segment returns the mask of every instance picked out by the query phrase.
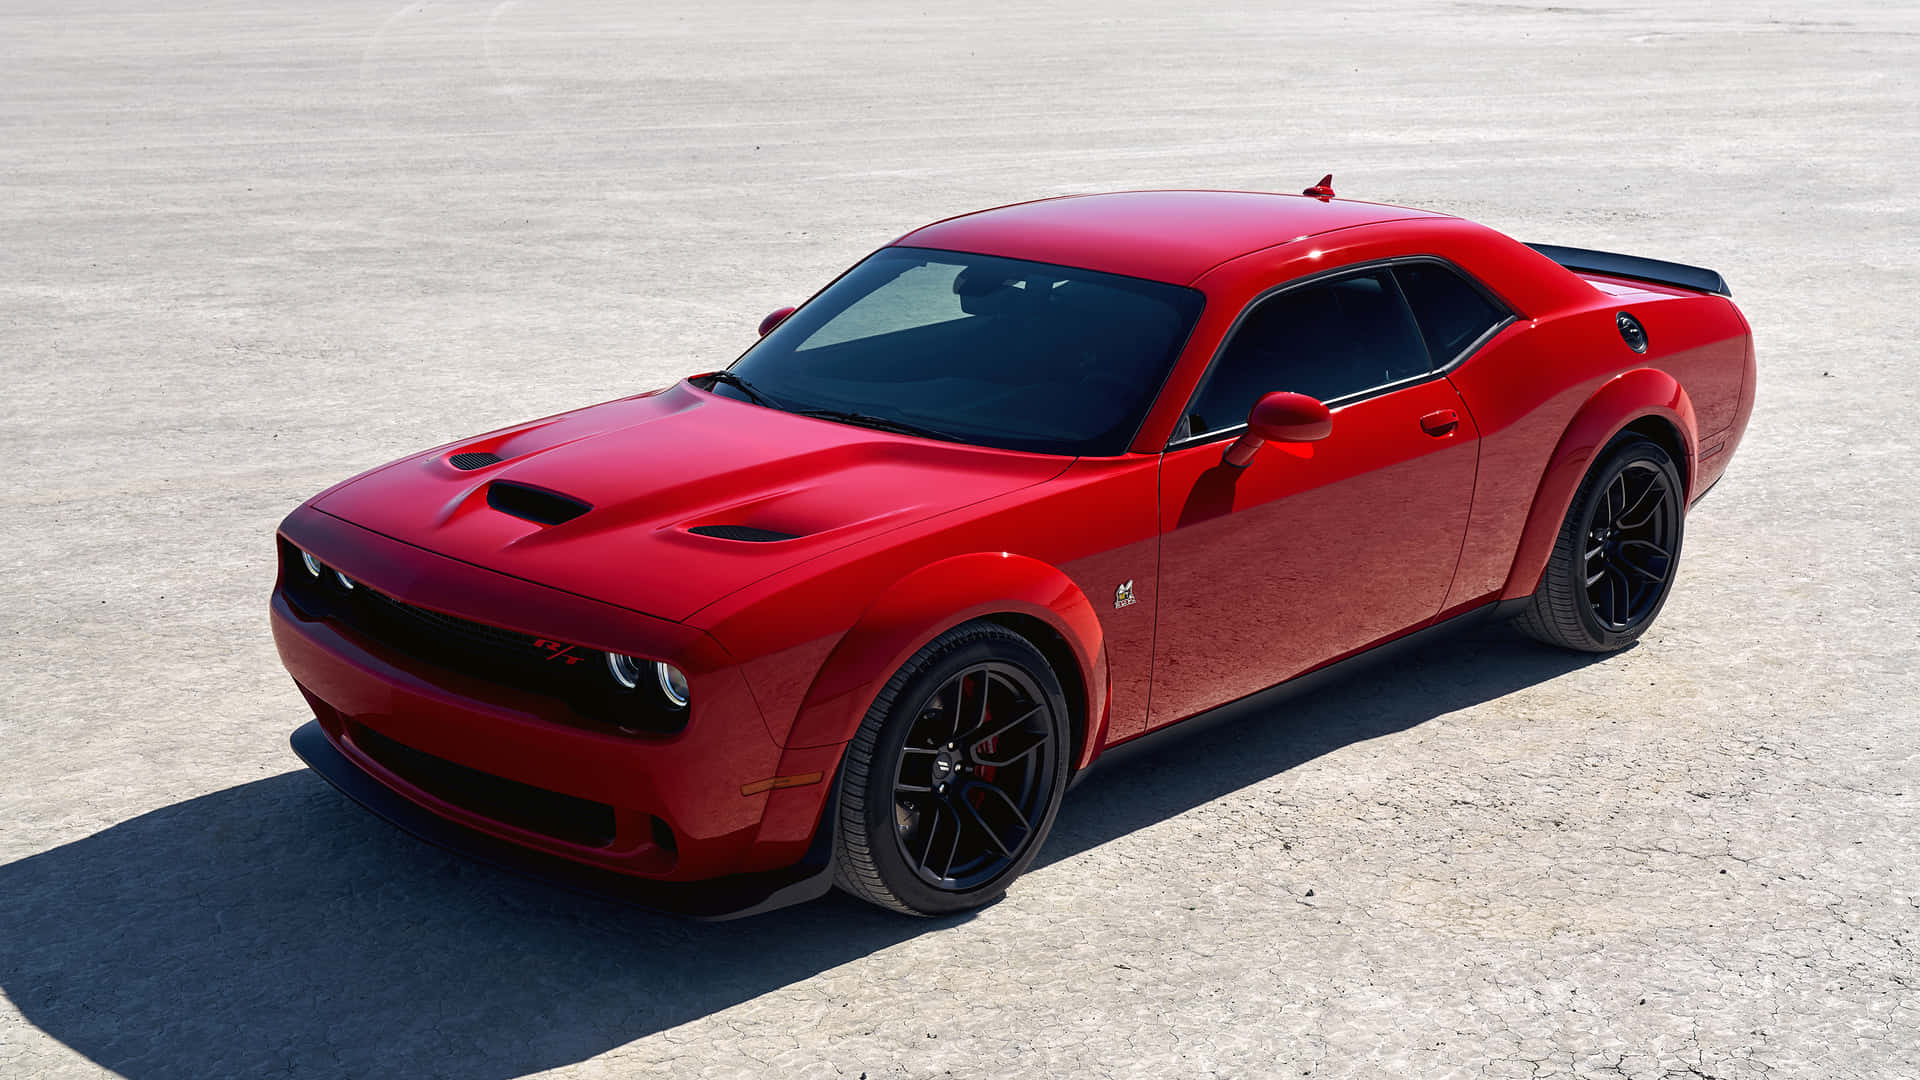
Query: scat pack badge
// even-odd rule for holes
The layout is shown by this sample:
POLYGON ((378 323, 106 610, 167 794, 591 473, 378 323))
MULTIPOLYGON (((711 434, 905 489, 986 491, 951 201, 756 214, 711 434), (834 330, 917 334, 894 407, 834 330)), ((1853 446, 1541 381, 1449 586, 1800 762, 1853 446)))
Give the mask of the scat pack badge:
POLYGON ((1136 601, 1133 581, 1129 580, 1116 588, 1113 606, 1117 609, 1133 605, 1136 601))

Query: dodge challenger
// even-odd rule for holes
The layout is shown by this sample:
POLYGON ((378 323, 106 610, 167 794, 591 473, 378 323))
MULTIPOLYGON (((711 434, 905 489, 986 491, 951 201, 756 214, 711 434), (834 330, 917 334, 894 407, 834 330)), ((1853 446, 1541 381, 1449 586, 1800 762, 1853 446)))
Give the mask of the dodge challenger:
POLYGON ((1489 617, 1568 650, 1616 651, 1643 635, 1675 586, 1687 511, 1721 476, 1748 423, 1756 386, 1751 332, 1717 272, 1653 259, 1525 243, 1453 216, 1335 197, 1330 178, 1300 194, 1152 190, 1047 199, 959 216, 911 231, 858 263, 801 306, 771 313, 730 368, 409 456, 322 491, 281 523, 270 620, 281 658, 316 717, 293 734, 297 754, 347 795, 427 840, 554 882, 696 917, 733 917, 807 900, 838 887, 897 912, 935 916, 991 902, 1035 859, 1069 787, 1110 749, 1259 693, 1277 699, 1409 642, 1489 617))

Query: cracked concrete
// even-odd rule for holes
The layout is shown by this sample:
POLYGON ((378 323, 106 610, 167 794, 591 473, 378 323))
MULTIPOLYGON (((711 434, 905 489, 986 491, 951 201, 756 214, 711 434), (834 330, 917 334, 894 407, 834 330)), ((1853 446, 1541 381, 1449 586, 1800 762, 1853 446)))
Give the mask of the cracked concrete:
POLYGON ((0 614, 0 1073, 10 1077, 406 1076, 735 1077, 1261 1076, 1887 1078, 1920 1076, 1920 696, 1914 491, 1920 15, 1911 5, 1504 4, 1010 5, 467 3, 137 5, 124 0, 0 1, 0 559, 8 589, 0 614), (1459 212, 1526 238, 1670 257, 1723 270, 1756 329, 1763 385, 1749 435, 1725 481, 1691 518, 1679 591, 1642 647, 1592 663, 1491 630, 1293 705, 1197 734, 1074 791, 1039 866, 1001 904, 966 919, 908 922, 838 899, 736 925, 691 926, 561 894, 438 854, 368 818, 295 766, 284 737, 305 716, 264 629, 273 524, 299 500, 342 477, 423 445, 641 389, 732 358, 761 317, 909 227, 953 212, 1056 192, 1175 185, 1297 189, 1331 169, 1343 194, 1459 212))

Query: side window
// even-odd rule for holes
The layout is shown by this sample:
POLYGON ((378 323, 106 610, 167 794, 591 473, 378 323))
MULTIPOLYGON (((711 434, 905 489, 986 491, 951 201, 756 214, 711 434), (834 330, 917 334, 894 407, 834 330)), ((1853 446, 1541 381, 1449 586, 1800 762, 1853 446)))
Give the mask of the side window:
POLYGON ((1437 365, 1445 367, 1491 328, 1505 319, 1509 314, 1455 272, 1438 263, 1414 263, 1396 267, 1394 271, 1437 365))
POLYGON ((1330 401, 1424 374, 1431 370, 1428 349, 1388 270, 1380 269, 1283 292, 1264 301, 1244 319, 1196 393, 1186 419, 1187 438, 1242 425, 1255 402, 1269 391, 1291 391, 1330 401))

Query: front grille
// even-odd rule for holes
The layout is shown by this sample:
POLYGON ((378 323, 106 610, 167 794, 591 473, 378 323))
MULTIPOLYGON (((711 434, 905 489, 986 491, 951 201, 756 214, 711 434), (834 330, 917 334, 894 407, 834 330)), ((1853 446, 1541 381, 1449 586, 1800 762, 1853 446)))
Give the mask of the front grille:
POLYGON ((557 639, 543 638, 409 604, 363 583, 348 591, 328 577, 315 580, 302 567, 298 550, 283 541, 283 587, 288 601, 306 617, 330 620, 383 647, 436 668, 491 684, 545 696, 565 706, 554 718, 597 729, 668 734, 685 727, 687 710, 671 708, 648 680, 635 690, 622 689, 610 675, 604 652, 557 639))
POLYGON ((379 764, 422 791, 481 816, 572 844, 590 847, 607 847, 615 838, 616 826, 613 806, 529 785, 470 768, 410 747, 357 723, 352 728, 353 743, 379 764))
POLYGON ((562 643, 532 636, 411 605, 369 588, 363 588, 367 607, 378 625, 384 626, 401 638, 417 637, 434 648, 455 650, 473 658, 475 668, 483 668, 493 659, 516 663, 555 663, 556 655, 562 667, 579 666, 565 662, 577 653, 581 660, 598 659, 601 654, 562 643))

